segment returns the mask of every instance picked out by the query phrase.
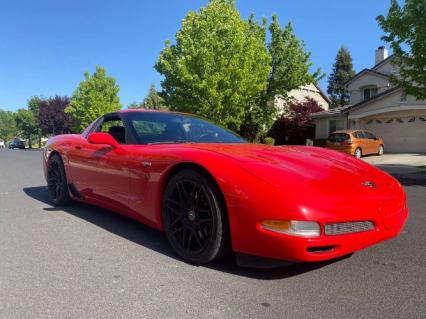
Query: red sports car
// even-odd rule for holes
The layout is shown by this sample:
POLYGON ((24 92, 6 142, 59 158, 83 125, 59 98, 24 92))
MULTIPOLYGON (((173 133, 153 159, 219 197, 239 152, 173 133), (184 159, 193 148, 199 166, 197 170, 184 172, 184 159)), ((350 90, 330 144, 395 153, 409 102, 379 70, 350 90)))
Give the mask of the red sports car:
POLYGON ((251 144, 231 132, 191 115, 169 112, 129 110, 104 115, 96 120, 80 135, 59 135, 49 140, 44 151, 44 171, 52 201, 57 205, 67 204, 72 200, 97 205, 130 217, 165 232, 172 248, 182 259, 195 264, 208 263, 230 251, 238 253, 289 261, 320 261, 342 256, 399 235, 408 215, 405 192, 394 178, 362 161, 338 152, 314 147, 290 146, 271 146, 251 144))

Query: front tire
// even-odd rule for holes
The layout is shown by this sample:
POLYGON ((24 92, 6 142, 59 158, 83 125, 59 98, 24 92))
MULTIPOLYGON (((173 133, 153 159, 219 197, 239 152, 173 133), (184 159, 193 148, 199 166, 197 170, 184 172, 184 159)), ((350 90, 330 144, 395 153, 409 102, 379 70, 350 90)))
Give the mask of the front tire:
POLYGON ((358 159, 360 159, 362 156, 362 152, 361 148, 358 147, 355 151, 354 153, 354 157, 358 159))
POLYGON ((210 177, 200 171, 193 169, 186 169, 179 172, 173 176, 166 187, 163 197, 162 210, 165 232, 168 240, 172 248, 179 257, 190 263, 200 265, 208 263, 224 255, 228 248, 229 236, 225 211, 225 207, 220 192, 215 184, 210 177))
POLYGON ((68 205, 71 201, 69 194, 67 180, 64 166, 62 160, 60 156, 54 153, 48 161, 47 180, 49 194, 54 205, 60 206, 60 205, 68 205))
POLYGON ((384 154, 384 146, 382 145, 380 145, 378 149, 378 155, 380 156, 384 154))

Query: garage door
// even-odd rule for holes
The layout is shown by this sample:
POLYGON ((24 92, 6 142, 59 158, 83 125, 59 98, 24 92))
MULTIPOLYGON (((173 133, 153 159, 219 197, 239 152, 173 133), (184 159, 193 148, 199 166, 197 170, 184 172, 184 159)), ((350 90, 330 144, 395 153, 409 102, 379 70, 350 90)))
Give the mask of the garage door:
POLYGON ((385 151, 390 152, 419 152, 426 153, 426 113, 424 116, 402 117, 380 117, 370 118, 362 121, 364 128, 372 132, 379 137, 383 138, 385 145, 385 151))

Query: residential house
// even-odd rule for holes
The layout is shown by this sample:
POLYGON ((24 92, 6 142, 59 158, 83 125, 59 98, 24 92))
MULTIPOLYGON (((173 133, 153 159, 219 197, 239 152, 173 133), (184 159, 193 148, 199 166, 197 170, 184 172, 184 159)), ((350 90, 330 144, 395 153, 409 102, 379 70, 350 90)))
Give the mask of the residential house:
POLYGON ((386 152, 426 152, 426 100, 416 100, 414 96, 406 95, 402 89, 391 84, 389 78, 391 74, 398 75, 398 68, 392 63, 394 56, 388 56, 386 48, 380 46, 375 53, 375 65, 370 69, 364 69, 347 82, 346 86, 350 94, 350 105, 317 113, 312 115, 316 122, 316 139, 326 139, 331 132, 342 129, 365 129, 384 139, 386 152))
MULTIPOLYGON (((329 110, 329 106, 331 103, 329 97, 314 83, 302 86, 296 89, 291 90, 288 94, 290 101, 297 102, 302 102, 306 100, 306 98, 311 98, 317 102, 324 110, 329 110)), ((286 100, 280 95, 275 95, 275 105, 277 108, 280 115, 287 113, 288 109, 288 104, 286 100)))

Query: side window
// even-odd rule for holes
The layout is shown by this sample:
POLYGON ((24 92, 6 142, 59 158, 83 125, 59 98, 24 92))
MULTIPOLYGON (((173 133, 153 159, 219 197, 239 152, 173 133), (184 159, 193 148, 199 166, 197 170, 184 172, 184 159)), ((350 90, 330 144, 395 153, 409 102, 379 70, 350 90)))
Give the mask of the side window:
POLYGON ((370 139, 375 140, 376 138, 376 136, 370 132, 365 132, 367 138, 370 139))
POLYGON ((110 117, 112 118, 108 118, 104 119, 102 123, 97 127, 96 132, 101 132, 108 133, 113 136, 116 141, 121 144, 125 144, 126 142, 126 131, 125 126, 123 122, 120 118, 114 117, 110 117))
POLYGON ((359 131, 357 132, 359 137, 357 138, 363 139, 367 138, 366 137, 364 132, 363 131, 359 131))

